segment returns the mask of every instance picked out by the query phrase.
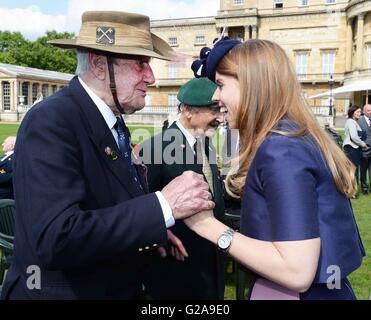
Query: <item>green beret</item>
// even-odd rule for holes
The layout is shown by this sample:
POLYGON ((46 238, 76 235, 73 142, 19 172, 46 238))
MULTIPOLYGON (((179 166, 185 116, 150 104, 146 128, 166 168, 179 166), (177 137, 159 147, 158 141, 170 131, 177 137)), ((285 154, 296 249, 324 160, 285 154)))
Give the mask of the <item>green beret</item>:
POLYGON ((190 106, 200 107, 205 106, 209 106, 217 104, 212 98, 217 88, 216 84, 210 80, 206 78, 194 78, 183 85, 180 89, 177 97, 180 102, 190 106))

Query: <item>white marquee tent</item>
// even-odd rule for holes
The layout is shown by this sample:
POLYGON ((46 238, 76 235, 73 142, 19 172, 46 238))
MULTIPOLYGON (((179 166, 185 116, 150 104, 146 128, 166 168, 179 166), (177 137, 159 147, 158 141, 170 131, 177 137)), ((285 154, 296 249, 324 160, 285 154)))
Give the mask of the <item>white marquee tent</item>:
POLYGON ((332 97, 341 98, 348 98, 351 93, 359 91, 366 91, 370 90, 371 92, 371 80, 359 80, 350 84, 342 86, 332 90, 332 94, 330 90, 323 93, 319 94, 309 97, 310 99, 331 97, 330 96, 332 95, 332 97))

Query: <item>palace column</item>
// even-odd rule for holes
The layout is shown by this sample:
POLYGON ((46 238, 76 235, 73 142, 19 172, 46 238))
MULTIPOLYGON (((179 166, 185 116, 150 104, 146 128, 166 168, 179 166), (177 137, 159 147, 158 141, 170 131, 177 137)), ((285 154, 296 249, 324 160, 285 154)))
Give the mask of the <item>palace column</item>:
POLYGON ((363 69, 363 46, 364 26, 364 14, 362 13, 358 15, 358 23, 357 28, 358 26, 357 35, 357 54, 356 65, 358 69, 363 69))
POLYGON ((352 65, 352 41, 353 35, 352 24, 353 20, 349 19, 347 22, 347 26, 346 43, 346 71, 351 71, 352 65))

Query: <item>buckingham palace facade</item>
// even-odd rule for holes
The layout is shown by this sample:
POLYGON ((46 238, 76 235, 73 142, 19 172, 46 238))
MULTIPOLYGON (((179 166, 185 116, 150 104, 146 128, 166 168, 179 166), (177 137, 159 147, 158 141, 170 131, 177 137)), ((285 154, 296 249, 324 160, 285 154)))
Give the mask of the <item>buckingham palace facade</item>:
MULTIPOLYGON (((153 61, 153 68, 157 79, 147 98, 147 104, 153 106, 175 106, 177 93, 180 86, 193 76, 190 66, 192 62, 199 54, 200 49, 205 46, 212 46, 213 40, 224 30, 226 35, 243 40, 258 38, 272 40, 281 45, 292 60, 301 83, 306 98, 329 90, 331 85, 334 89, 360 79, 371 79, 371 0, 220 0, 220 6, 216 16, 181 19, 156 20, 151 22, 151 28, 154 33, 166 40, 179 55, 176 62, 153 61)), ((345 113, 349 103, 363 104, 369 101, 368 92, 360 91, 343 98, 334 100, 334 110, 339 115, 345 113)), ((328 114, 329 97, 325 99, 307 99, 316 114, 328 114)))
MULTIPOLYGON (((223 32, 230 37, 243 40, 252 39, 268 39, 276 42, 283 47, 295 66, 298 77, 302 84, 304 95, 317 116, 344 115, 350 103, 362 105, 371 101, 371 90, 353 92, 343 97, 310 99, 308 98, 336 88, 364 80, 371 80, 371 0, 220 0, 219 9, 216 16, 175 19, 151 20, 151 31, 165 40, 176 52, 176 60, 169 62, 153 59, 151 63, 156 79, 155 85, 150 86, 146 99, 146 109, 131 117, 132 121, 138 123, 148 122, 158 113, 160 123, 167 113, 176 113, 177 93, 181 85, 193 77, 190 66, 204 46, 212 46, 213 40, 223 32), (329 108, 333 103, 334 112, 329 112, 329 108), (152 117, 146 117, 143 113, 150 113, 152 117)), ((0 64, 0 121, 18 121, 40 96, 46 97, 67 84, 73 75, 4 64, 0 64)))

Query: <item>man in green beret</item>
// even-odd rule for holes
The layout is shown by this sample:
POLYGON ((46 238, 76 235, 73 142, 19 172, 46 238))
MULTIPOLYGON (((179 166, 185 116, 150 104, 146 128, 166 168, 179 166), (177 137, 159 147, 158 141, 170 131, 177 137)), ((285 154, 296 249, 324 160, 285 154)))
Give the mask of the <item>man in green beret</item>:
MULTIPOLYGON (((178 94, 180 118, 160 134, 153 137, 141 145, 143 153, 151 154, 151 161, 147 161, 149 190, 159 190, 174 178, 189 170, 202 174, 209 185, 213 200, 215 204, 214 213, 217 218, 223 221, 224 213, 224 205, 222 183, 216 163, 215 149, 210 140, 218 127, 224 120, 224 111, 212 98, 217 86, 211 81, 205 78, 195 78, 183 85, 178 94)), ((194 299, 198 300, 215 299, 223 299, 224 291, 225 256, 215 246, 195 234, 181 221, 177 221, 171 229, 181 240, 189 254, 183 261, 176 260, 172 255, 163 253, 163 257, 155 257, 146 278, 146 292, 154 299, 194 299)), ((174 256, 180 256, 176 251, 174 256)))

